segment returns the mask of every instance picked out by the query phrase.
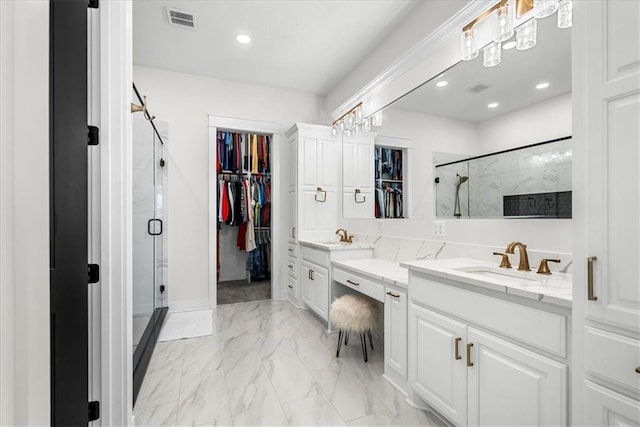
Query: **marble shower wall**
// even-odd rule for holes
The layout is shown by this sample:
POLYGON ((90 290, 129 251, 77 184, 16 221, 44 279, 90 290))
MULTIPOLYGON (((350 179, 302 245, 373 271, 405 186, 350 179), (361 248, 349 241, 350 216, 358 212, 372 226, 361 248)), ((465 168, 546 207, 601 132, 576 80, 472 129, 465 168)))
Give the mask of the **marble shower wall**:
POLYGON ((440 178, 440 183, 436 185, 436 216, 441 217, 452 217, 456 174, 468 169, 469 181, 461 186, 461 210, 463 215, 475 218, 503 218, 503 196, 512 195, 564 191, 571 191, 571 179, 572 143, 570 139, 562 141, 521 149, 460 163, 436 168, 436 176, 440 178), (468 209, 462 207, 466 199, 462 196, 468 191, 468 209))
MULTIPOLYGON (((355 235, 353 240, 372 243, 374 247, 374 258, 386 259, 396 262, 430 259, 469 258, 496 262, 497 267, 501 257, 492 255, 494 251, 503 252, 508 242, 502 247, 420 239, 414 239, 369 235, 355 235)), ((553 271, 572 274, 572 254, 545 251, 533 248, 527 248, 531 268, 535 271, 541 259, 546 258, 561 259, 561 264, 549 263, 549 267, 553 271)), ((519 254, 510 255, 511 262, 515 267, 519 261, 519 254)))

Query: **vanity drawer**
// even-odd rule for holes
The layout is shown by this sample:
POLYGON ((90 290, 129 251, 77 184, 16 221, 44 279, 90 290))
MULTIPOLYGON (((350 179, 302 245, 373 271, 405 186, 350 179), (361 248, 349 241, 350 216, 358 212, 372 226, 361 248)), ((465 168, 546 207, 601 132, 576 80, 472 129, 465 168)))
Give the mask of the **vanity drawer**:
POLYGON ((611 332, 591 327, 586 327, 585 344, 585 370, 591 374, 616 384, 636 391, 640 390, 640 375, 634 370, 640 367, 640 341, 611 332))
POLYGON ((297 258, 293 257, 294 256, 289 256, 288 258, 287 267, 288 275, 294 278, 298 278, 298 270, 297 265, 298 261, 297 258))
POLYGON ((303 245, 301 248, 301 255, 303 259, 311 262, 323 267, 328 268, 329 264, 329 253, 326 251, 309 247, 303 245))
POLYGON ((353 289, 357 291, 381 302, 384 302, 385 289, 383 285, 364 278, 358 275, 339 268, 334 268, 333 275, 333 280, 353 289))
POLYGON ((287 252, 289 257, 298 257, 298 245, 296 244, 289 243, 288 245, 287 252))
POLYGON ((566 358, 567 354, 567 316, 545 311, 484 294, 460 288, 455 285, 445 283, 415 275, 410 274, 409 285, 409 295, 410 301, 457 317, 499 333, 521 342, 546 351, 554 355, 566 358))

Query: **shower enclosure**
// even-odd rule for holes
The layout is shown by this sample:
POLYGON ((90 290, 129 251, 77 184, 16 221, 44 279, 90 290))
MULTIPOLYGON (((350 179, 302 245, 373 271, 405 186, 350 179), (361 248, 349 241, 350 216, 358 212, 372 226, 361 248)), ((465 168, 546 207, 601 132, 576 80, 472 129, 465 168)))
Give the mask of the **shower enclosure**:
POLYGON ((132 226, 133 234, 133 316, 132 329, 134 392, 134 403, 136 399, 168 308, 167 287, 167 175, 168 169, 165 158, 165 151, 168 140, 167 124, 153 120, 154 127, 149 120, 142 118, 133 118, 133 186, 132 190, 133 204, 132 226))

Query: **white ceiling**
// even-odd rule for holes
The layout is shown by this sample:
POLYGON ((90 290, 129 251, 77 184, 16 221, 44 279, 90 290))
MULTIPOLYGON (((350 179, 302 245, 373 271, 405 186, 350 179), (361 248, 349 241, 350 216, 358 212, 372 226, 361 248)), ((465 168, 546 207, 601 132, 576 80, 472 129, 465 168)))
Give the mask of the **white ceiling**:
POLYGON ((338 83, 405 19, 420 2, 415 0, 408 0, 278 1, 177 1, 134 0, 133 5, 133 50, 134 64, 173 71, 325 95, 338 83), (196 29, 174 27, 168 22, 166 7, 194 13, 196 17, 196 29), (254 39, 250 45, 241 45, 234 38, 239 33, 247 33, 254 39))
POLYGON ((476 59, 468 62, 460 62, 437 78, 430 81, 392 104, 393 108, 475 122, 481 122, 547 99, 571 91, 571 30, 557 28, 556 14, 538 21, 537 44, 531 49, 524 51, 514 49, 502 51, 502 61, 499 65, 489 68, 482 66, 482 50, 476 59), (466 90, 479 84, 487 85, 488 89, 478 93, 471 93, 466 90), (534 88, 540 82, 547 82, 551 85, 542 91, 534 88), (436 83, 441 80, 446 80, 449 84, 443 88, 435 87, 436 83), (486 108, 490 102, 499 102, 499 107, 492 109, 486 108))

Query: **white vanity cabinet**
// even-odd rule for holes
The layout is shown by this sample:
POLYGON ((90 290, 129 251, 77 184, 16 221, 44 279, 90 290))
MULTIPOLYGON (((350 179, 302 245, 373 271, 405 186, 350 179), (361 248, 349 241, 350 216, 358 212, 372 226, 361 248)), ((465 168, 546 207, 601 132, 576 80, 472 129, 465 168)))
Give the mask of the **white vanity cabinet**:
POLYGON ((327 268, 311 262, 304 260, 302 262, 302 301, 311 309, 323 319, 328 322, 329 288, 329 276, 327 268))
POLYGON ((386 288, 384 304, 384 344, 385 375, 395 383, 402 386, 406 383, 408 372, 407 335, 408 301, 407 290, 399 287, 387 285, 386 288))
POLYGON ((536 307, 528 303, 522 304, 487 293, 478 292, 428 276, 410 272, 409 281, 409 316, 408 335, 409 383, 414 393, 456 425, 568 425, 568 364, 567 356, 568 310, 562 308, 536 307))
POLYGON ((299 239, 313 239, 319 235, 335 231, 337 218, 337 189, 339 141, 331 135, 330 127, 326 126, 297 123, 287 131, 289 164, 288 207, 288 231, 289 255, 287 267, 288 274, 288 298, 295 306, 301 306, 303 298, 301 293, 305 280, 318 282, 319 273, 315 274, 316 280, 306 279, 306 273, 300 270, 300 261, 298 243, 299 239))
POLYGON ((373 191, 374 173, 373 162, 374 142, 375 134, 367 133, 356 136, 348 137, 343 135, 342 150, 343 154, 342 159, 343 189, 342 193, 343 201, 343 216, 346 218, 374 218, 374 196, 373 191))

